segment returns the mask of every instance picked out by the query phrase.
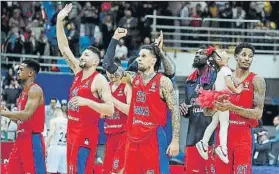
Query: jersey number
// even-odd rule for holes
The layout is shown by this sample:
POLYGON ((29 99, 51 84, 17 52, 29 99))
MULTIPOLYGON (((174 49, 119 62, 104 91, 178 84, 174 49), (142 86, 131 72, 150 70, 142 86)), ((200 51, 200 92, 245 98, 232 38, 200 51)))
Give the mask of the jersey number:
POLYGON ((59 140, 59 143, 66 143, 67 133, 64 134, 64 132, 61 132, 60 135, 61 136, 59 140))

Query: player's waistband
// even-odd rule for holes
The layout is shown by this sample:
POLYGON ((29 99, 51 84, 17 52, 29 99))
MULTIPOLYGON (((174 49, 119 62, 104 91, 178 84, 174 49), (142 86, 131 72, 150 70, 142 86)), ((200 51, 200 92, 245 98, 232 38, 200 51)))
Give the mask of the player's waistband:
POLYGON ((21 133, 28 134, 41 134, 41 132, 35 132, 23 129, 20 129, 16 131, 16 133, 17 135, 21 133))
POLYGON ((105 133, 107 137, 108 136, 110 137, 122 134, 128 132, 126 130, 124 131, 113 133, 105 133))

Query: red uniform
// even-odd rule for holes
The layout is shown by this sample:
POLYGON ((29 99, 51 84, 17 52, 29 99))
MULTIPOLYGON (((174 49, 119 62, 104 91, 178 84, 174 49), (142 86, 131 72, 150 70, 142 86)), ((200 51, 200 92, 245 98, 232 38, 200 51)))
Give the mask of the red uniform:
MULTIPOLYGON (((104 160, 104 167, 103 174, 111 174, 111 172, 118 173, 124 166, 125 148, 127 136, 126 129, 127 115, 122 112, 116 108, 114 108, 115 111, 112 117, 106 117, 105 119, 104 126, 104 130, 107 138, 106 142, 106 146, 104 160)), ((125 89, 126 84, 124 83, 120 83, 120 84, 114 92, 112 92, 112 96, 123 103, 126 103, 126 96, 124 91, 125 89)), ((110 83, 110 87, 111 87, 113 83, 110 83)))
MULTIPOLYGON (((230 111, 230 124, 228 130, 228 150, 229 164, 224 163, 216 156, 216 166, 215 164, 217 174, 249 174, 251 173, 252 157, 252 139, 251 128, 258 126, 258 121, 254 119, 248 119, 234 113, 230 111)), ((233 104, 241 107, 249 109, 253 107, 254 87, 252 82, 255 75, 254 73, 250 73, 247 77, 242 83, 244 87, 242 93, 238 96, 238 100, 232 100, 233 104)), ((219 135, 219 128, 217 131, 217 138, 219 135)), ((217 139, 217 144, 219 144, 219 139, 217 139)))
POLYGON ((124 174, 146 174, 169 173, 169 161, 167 155, 166 156, 167 142, 166 135, 162 126, 166 125, 167 117, 167 106, 165 102, 161 99, 159 85, 160 87, 160 80, 162 76, 161 74, 157 74, 156 76, 145 85, 144 86, 143 80, 141 75, 137 75, 133 81, 132 88, 132 97, 127 126, 128 137, 126 147, 125 169, 124 174))
MULTIPOLYGON (((87 106, 80 106, 74 107, 69 101, 68 112, 67 147, 67 163, 68 173, 71 174, 78 172, 79 173, 93 173, 94 163, 99 134, 98 126, 98 122, 101 114, 92 109, 87 106)), ((80 72, 75 75, 74 81, 70 90, 70 99, 76 96, 87 98, 96 102, 101 102, 101 100, 92 94, 91 89, 91 85, 98 72, 95 72, 90 76, 82 81, 82 72, 80 72)))
MULTIPOLYGON (((45 147, 43 139, 41 132, 43 132, 44 128, 45 114, 45 107, 44 103, 37 107, 34 113, 29 120, 25 121, 18 121, 17 132, 17 137, 15 141, 14 146, 10 155, 7 170, 9 174, 22 174, 28 173, 32 174, 41 173, 46 173, 45 158, 45 147)), ((17 101, 18 110, 24 110, 28 99, 28 92, 31 86, 38 84, 32 83, 28 88, 21 93, 17 101)))

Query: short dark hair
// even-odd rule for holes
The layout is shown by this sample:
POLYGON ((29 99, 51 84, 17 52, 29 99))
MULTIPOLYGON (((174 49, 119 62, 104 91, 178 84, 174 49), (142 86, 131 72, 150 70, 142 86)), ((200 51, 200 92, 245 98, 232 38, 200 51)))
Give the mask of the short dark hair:
POLYGON ((93 46, 90 46, 86 49, 89 50, 98 55, 99 59, 101 59, 101 54, 99 49, 93 46))
POLYGON ((38 74, 40 70, 40 64, 37 60, 31 59, 25 59, 27 60, 23 60, 22 63, 26 64, 28 68, 33 69, 31 70, 35 71, 36 74, 38 74))
POLYGON ((162 58, 163 55, 162 55, 158 46, 153 43, 154 44, 149 45, 145 45, 140 48, 142 49, 146 49, 150 51, 154 56, 155 54, 155 56, 157 60, 154 66, 154 70, 157 71, 160 69, 162 58))
POLYGON ((240 42, 242 43, 239 43, 236 47, 234 51, 234 55, 235 55, 239 54, 242 50, 243 48, 247 48, 252 50, 253 54, 255 54, 255 49, 253 45, 249 43, 244 42, 240 42))

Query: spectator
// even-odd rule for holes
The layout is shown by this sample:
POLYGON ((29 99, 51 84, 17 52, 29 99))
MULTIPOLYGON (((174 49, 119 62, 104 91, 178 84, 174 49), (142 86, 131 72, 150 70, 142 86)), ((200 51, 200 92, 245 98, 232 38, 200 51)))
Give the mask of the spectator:
POLYGON ((79 51, 78 47, 79 49, 79 32, 77 30, 76 25, 72 22, 67 25, 68 32, 68 36, 69 46, 71 50, 75 56, 76 58, 78 55, 79 51))
POLYGON ((10 84, 7 88, 3 90, 3 97, 4 99, 7 103, 7 105, 13 105, 11 104, 15 105, 16 103, 17 98, 18 98, 21 91, 21 89, 20 88, 17 80, 13 79, 14 80, 11 80, 10 84))
POLYGON ((67 118, 68 116, 68 109, 67 105, 68 107, 67 99, 66 101, 65 99, 61 101, 61 108, 63 113, 67 118))
MULTIPOLYGON (((188 18, 190 15, 190 3, 188 2, 181 2, 181 4, 180 17, 182 18, 186 18, 180 21, 182 22, 179 24, 183 27, 186 27, 190 25, 190 21, 189 19, 185 19, 188 18)), ((185 41, 190 39, 189 38, 188 36, 187 36, 181 36, 181 40, 185 41)), ((183 29, 181 29, 180 33, 186 33, 190 32, 190 31, 183 29)), ((187 47, 187 44, 186 43, 182 43, 181 46, 183 47, 187 47)))
POLYGON ((275 138, 270 140, 271 143, 274 143, 279 142, 279 115, 275 117, 274 118, 273 123, 275 127, 276 131, 275 136, 275 138))
POLYGON ((122 27, 128 29, 128 34, 127 34, 125 42, 128 47, 129 51, 131 49, 134 49, 136 45, 136 38, 138 35, 138 31, 136 30, 138 26, 138 22, 137 18, 133 17, 132 15, 132 11, 129 7, 128 9, 125 9, 124 14, 125 12, 125 16, 121 18, 119 23, 119 27, 122 27))
POLYGON ((53 117, 54 109, 55 106, 57 102, 57 99, 53 97, 52 97, 50 101, 50 104, 45 106, 45 123, 48 131, 49 129, 49 122, 52 117, 53 117))
MULTIPOLYGON (((233 19, 244 20, 246 15, 246 12, 241 8, 243 7, 238 6, 232 9, 233 15, 233 19)), ((235 25, 236 28, 243 28, 244 26, 243 27, 243 22, 236 22, 235 25)))
POLYGON ((105 17, 104 22, 100 25, 100 29, 103 35, 103 45, 106 49, 107 48, 112 37, 114 33, 114 26, 112 20, 112 16, 110 14, 106 14, 105 17))
POLYGON ((259 142, 255 144, 254 165, 268 165, 269 163, 269 156, 271 149, 271 143, 268 138, 267 133, 266 131, 262 131, 264 132, 259 132, 259 142))
POLYGON ((14 9, 13 14, 14 15, 10 18, 9 22, 9 26, 11 29, 10 31, 14 32, 12 33, 17 33, 19 32, 21 28, 23 28, 25 25, 20 15, 21 13, 22 12, 18 9, 14 9))
POLYGON ((6 76, 5 75, 5 79, 4 79, 2 88, 6 87, 4 86, 8 86, 12 83, 10 82, 15 79, 15 77, 14 70, 11 68, 9 68, 9 69, 6 76))
POLYGON ((151 44, 151 41, 149 37, 145 37, 143 41, 143 44, 141 45, 147 45, 151 44))
POLYGON ((115 53, 115 57, 122 59, 120 60, 124 60, 126 59, 128 54, 128 50, 126 46, 124 44, 124 40, 122 39, 121 38, 117 46, 116 47, 115 53))
POLYGON ((98 13, 98 9, 91 5, 91 2, 86 2, 85 6, 84 6, 82 11, 81 14, 81 33, 82 37, 84 35, 91 37, 95 35, 94 34, 95 27, 98 23, 98 18, 99 20, 98 13))

